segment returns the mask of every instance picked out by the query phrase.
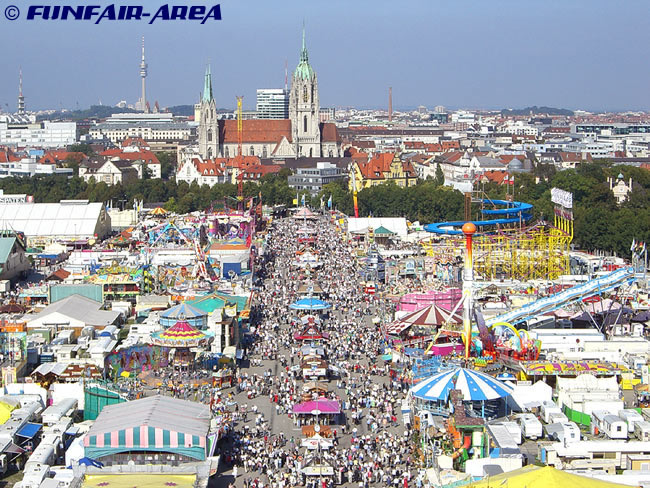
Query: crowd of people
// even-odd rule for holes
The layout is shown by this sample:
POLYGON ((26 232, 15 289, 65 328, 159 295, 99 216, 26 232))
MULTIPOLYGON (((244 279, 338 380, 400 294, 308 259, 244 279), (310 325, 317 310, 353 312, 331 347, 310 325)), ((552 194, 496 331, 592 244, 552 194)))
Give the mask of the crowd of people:
POLYGON ((388 366, 379 358, 384 348, 382 333, 371 319, 387 310, 377 296, 364 293, 361 284, 360 269, 352 245, 346 242, 327 214, 310 223, 290 218, 276 220, 268 232, 265 251, 256 264, 259 278, 250 333, 244 352, 250 368, 239 368, 236 380, 236 398, 240 399, 232 416, 239 424, 230 434, 230 443, 223 453, 225 461, 232 469, 232 486, 252 488, 281 488, 297 486, 325 488, 338 484, 346 486, 426 486, 417 471, 408 431, 400 422, 400 407, 408 385, 390 376, 388 366), (311 392, 312 398, 320 396, 339 402, 342 412, 327 423, 317 417, 307 421, 312 425, 329 423, 323 433, 331 443, 313 450, 303 447, 305 427, 296 429, 291 415, 293 407, 305 399, 305 383, 300 366, 303 344, 293 338, 301 323, 300 312, 290 309, 289 305, 304 297, 304 289, 320 291, 318 297, 332 306, 318 317, 315 324, 328 339, 309 344, 311 349, 319 348, 328 366, 327 391, 311 392), (297 258, 307 248, 318 259, 312 266, 301 265, 297 258), (300 236, 314 236, 307 244, 300 236), (304 470, 308 466, 316 467, 316 471, 304 470), (255 403, 251 408, 245 402, 255 403))

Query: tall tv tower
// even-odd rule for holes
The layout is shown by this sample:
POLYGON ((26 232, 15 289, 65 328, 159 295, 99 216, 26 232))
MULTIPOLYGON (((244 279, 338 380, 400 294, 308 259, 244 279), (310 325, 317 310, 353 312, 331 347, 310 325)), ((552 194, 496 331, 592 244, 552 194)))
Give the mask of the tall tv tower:
POLYGON ((139 105, 139 109, 143 111, 143 112, 147 112, 146 87, 146 79, 148 71, 148 66, 145 60, 145 39, 143 35, 142 40, 142 57, 140 65, 141 89, 141 99, 139 105))
POLYGON ((23 87, 22 70, 20 67, 19 72, 19 91, 17 109, 17 114, 20 115, 24 115, 25 113, 25 102, 23 92, 23 87))

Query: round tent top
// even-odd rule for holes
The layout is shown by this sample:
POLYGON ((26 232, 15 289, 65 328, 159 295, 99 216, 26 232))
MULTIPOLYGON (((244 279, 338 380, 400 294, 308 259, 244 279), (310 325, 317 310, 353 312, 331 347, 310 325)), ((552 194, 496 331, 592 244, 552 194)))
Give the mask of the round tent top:
POLYGON ((162 216, 167 215, 168 212, 163 208, 161 207, 156 207, 156 208, 151 211, 150 210, 150 215, 158 216, 162 216))
POLYGON ((410 389, 411 396, 426 401, 446 401, 451 390, 456 389, 462 391, 463 401, 479 401, 494 400, 512 395, 512 388, 493 377, 484 373, 459 367, 438 373, 418 383, 410 389))
POLYGON ((331 308, 331 305, 327 302, 314 298, 305 298, 297 301, 288 306, 293 310, 325 310, 331 308))
POLYGON ((475 233, 477 229, 475 224, 471 222, 466 222, 462 227, 462 232, 467 235, 471 235, 475 233))
POLYGON ((165 318, 176 319, 180 320, 191 319, 199 317, 207 316, 207 313, 184 302, 181 303, 170 308, 161 313, 161 317, 165 318))
POLYGON ((158 345, 170 347, 191 347, 196 346, 206 339, 206 335, 202 332, 193 327, 187 321, 178 321, 175 325, 164 331, 155 333, 153 336, 154 343, 158 345))

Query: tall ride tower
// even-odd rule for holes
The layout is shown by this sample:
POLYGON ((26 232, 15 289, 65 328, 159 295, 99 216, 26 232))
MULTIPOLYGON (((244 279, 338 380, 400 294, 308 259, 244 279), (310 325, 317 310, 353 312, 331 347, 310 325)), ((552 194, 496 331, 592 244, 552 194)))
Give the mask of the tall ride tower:
POLYGON ((25 115, 25 102, 23 92, 23 90, 22 69, 20 69, 19 72, 19 91, 17 109, 17 114, 20 115, 25 115))
POLYGON ((141 88, 141 98, 138 104, 138 109, 144 112, 148 111, 146 95, 146 79, 148 72, 148 66, 145 60, 145 39, 143 35, 142 40, 142 56, 140 66, 141 88))

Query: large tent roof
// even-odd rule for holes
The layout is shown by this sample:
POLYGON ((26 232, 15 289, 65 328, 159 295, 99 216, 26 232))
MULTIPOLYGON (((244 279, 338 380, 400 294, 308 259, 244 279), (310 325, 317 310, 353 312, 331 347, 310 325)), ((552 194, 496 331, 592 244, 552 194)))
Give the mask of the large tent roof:
POLYGON ((438 326, 449 323, 452 324, 462 324, 462 318, 458 313, 450 314, 452 313, 434 304, 420 310, 410 313, 387 326, 386 332, 391 335, 398 335, 412 326, 418 326, 427 327, 438 326))
POLYGON ((565 472, 554 468, 550 466, 541 467, 533 465, 529 465, 519 469, 505 473, 499 474, 471 484, 467 487, 486 488, 506 485, 509 488, 562 488, 566 487, 577 488, 622 488, 628 485, 609 482, 590 477, 582 476, 565 472))
POLYGON ((119 318, 121 312, 101 310, 102 304, 89 298, 76 294, 74 294, 45 307, 42 311, 34 315, 24 316, 28 323, 40 319, 44 318, 54 313, 59 313, 65 316, 85 323, 88 325, 102 326, 111 325, 119 318))
POLYGON ((22 231, 27 236, 73 236, 93 237, 100 219, 103 208, 103 203, 91 203, 83 201, 64 201, 57 203, 18 203, 0 206, 0 222, 3 227, 22 231))
POLYGON ((462 368, 456 368, 451 370, 440 372, 418 383, 410 389, 410 393, 417 398, 429 401, 446 401, 451 390, 456 389, 462 392, 464 401, 494 400, 512 395, 512 388, 493 377, 481 372, 462 368))
POLYGON ((210 427, 210 412, 206 405, 159 395, 138 400, 107 406, 100 413, 84 440, 85 455, 94 459, 119 452, 143 450, 154 451, 177 452, 201 460, 205 459, 206 438, 210 427))

